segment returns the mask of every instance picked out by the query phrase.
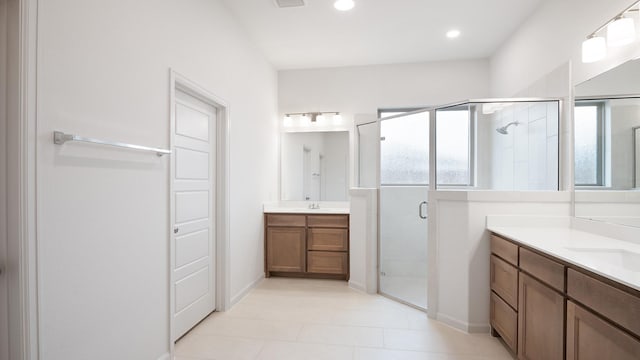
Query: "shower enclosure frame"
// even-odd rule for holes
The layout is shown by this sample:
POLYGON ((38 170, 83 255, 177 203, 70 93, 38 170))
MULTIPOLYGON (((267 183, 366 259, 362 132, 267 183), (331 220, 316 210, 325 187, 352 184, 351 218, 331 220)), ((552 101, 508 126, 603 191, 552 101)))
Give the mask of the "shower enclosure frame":
MULTIPOLYGON (((557 186, 557 192, 562 188, 562 174, 560 170, 564 164, 562 159, 571 154, 565 154, 562 127, 562 120, 565 116, 563 98, 555 97, 519 97, 515 98, 487 98, 469 99, 440 105, 421 108, 405 113, 392 116, 381 119, 378 115, 377 122, 378 139, 381 135, 381 121, 394 119, 416 113, 429 112, 429 169, 428 198, 432 198, 431 194, 438 191, 437 184, 437 149, 436 128, 437 120, 436 115, 437 111, 454 107, 473 104, 496 103, 526 103, 557 102, 558 106, 558 150, 557 159, 558 163, 557 186)), ((427 270, 427 306, 426 313, 429 318, 438 319, 438 298, 439 289, 438 276, 438 267, 437 210, 433 207, 428 205, 427 270)), ((376 273, 377 293, 390 299, 421 310, 425 310, 382 292, 380 288, 380 253, 381 238, 380 225, 381 221, 380 214, 381 207, 380 200, 381 178, 380 143, 377 149, 377 166, 376 171, 377 181, 377 246, 376 273)), ((490 190, 475 190, 467 189, 467 191, 492 191, 490 190)))

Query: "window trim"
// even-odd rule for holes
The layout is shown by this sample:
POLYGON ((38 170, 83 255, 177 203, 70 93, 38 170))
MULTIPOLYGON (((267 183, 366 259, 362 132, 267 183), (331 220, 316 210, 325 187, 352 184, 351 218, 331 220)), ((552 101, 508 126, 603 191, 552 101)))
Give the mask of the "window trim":
MULTIPOLYGON (((596 179, 596 183, 577 183, 574 176, 574 186, 582 188, 595 187, 606 187, 606 138, 607 134, 606 129, 606 111, 607 101, 589 100, 576 100, 574 107, 590 107, 595 106, 597 109, 597 139, 596 179)), ((574 174, 575 172, 575 161, 574 163, 574 174)), ((576 124, 574 119, 574 129, 576 124)), ((575 143, 574 145, 574 154, 575 152, 575 143)))
POLYGON ((436 142, 436 188, 441 189, 452 188, 456 189, 463 188, 474 188, 476 185, 476 175, 475 171, 476 167, 476 156, 477 152, 475 151, 476 141, 476 129, 475 106, 470 103, 467 103, 444 108, 435 109, 435 115, 434 119, 436 127, 436 132, 435 136, 436 142), (443 184, 438 181, 437 164, 438 159, 437 158, 438 153, 437 148, 437 114, 441 111, 468 111, 468 137, 467 141, 468 147, 468 161, 467 166, 469 183, 449 183, 443 184), (472 114, 474 115, 472 120, 472 114))

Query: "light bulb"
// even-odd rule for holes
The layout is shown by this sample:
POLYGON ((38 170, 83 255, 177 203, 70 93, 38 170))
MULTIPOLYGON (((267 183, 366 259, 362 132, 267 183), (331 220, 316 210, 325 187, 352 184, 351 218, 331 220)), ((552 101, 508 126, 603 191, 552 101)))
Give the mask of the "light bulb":
POLYGON ((293 121, 291 117, 292 116, 286 115, 283 119, 283 126, 285 127, 289 127, 293 126, 293 121))
POLYGON ((446 33, 446 37, 451 39, 459 37, 461 33, 459 30, 455 29, 454 29, 452 30, 451 30, 446 33))
POLYGON ((325 116, 322 114, 320 114, 316 116, 316 122, 319 126, 320 125, 324 124, 325 120, 325 116))
POLYGON ((630 18, 620 17, 610 23, 607 27, 607 42, 609 46, 614 47, 618 47, 626 45, 632 43, 635 39, 635 30, 634 19, 630 18))
POLYGON ((300 120, 300 124, 303 126, 309 126, 311 123, 310 117, 306 114, 303 114, 300 120))
POLYGON ((333 116, 333 120, 334 124, 342 124, 342 115, 341 115, 338 113, 333 116))
POLYGON ((606 56, 607 52, 606 42, 604 37, 598 36, 593 36, 585 40, 582 44, 582 63, 592 63, 598 61, 602 59, 606 56))
POLYGON ((337 10, 342 11, 347 11, 352 9, 355 5, 354 1, 352 0, 339 0, 335 1, 334 6, 337 10))

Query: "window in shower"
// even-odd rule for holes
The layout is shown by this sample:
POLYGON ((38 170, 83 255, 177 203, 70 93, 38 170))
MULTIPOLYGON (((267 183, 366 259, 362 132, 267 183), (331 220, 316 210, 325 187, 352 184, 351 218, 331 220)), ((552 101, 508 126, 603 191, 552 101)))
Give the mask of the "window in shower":
POLYGON ((512 99, 508 101, 471 101, 457 105, 436 109, 435 119, 436 163, 437 187, 451 189, 518 191, 549 190, 558 190, 559 138, 558 134, 559 100, 551 99, 547 100, 512 99))
POLYGON ((577 101, 574 109, 575 129, 575 186, 604 186, 605 182, 605 126, 604 121, 605 103, 588 101, 583 102, 577 101))
POLYGON ((439 110, 436 113, 436 134, 437 162, 437 174, 439 186, 473 186, 473 157, 472 152, 473 146, 472 121, 468 104, 467 105, 439 110))

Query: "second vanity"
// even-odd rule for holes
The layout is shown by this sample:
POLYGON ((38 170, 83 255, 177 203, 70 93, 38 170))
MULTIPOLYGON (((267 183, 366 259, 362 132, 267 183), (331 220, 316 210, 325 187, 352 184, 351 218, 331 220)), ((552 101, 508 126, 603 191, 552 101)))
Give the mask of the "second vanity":
POLYGON ((276 276, 319 278, 349 280, 349 209, 345 207, 328 208, 324 207, 316 208, 269 206, 265 206, 264 212, 265 234, 265 277, 276 276))
POLYGON ((573 228, 570 224, 549 226, 506 226, 488 220, 488 229, 491 233, 490 283, 491 290, 490 307, 490 319, 493 335, 500 335, 506 344, 519 359, 577 359, 610 359, 623 360, 640 359, 640 243, 605 237, 573 228))

